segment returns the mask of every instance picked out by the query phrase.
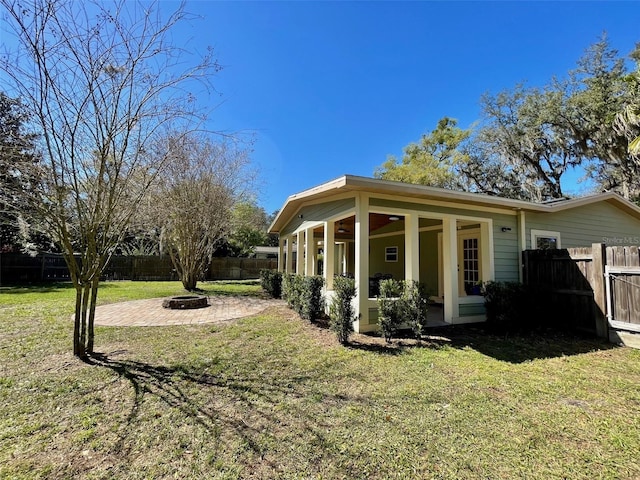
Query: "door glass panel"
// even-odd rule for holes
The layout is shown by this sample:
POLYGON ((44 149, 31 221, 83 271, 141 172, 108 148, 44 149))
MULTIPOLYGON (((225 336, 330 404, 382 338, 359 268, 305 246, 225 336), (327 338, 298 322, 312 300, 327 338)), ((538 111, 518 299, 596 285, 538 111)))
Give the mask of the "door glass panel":
POLYGON ((470 238, 468 239, 463 239, 463 265, 464 269, 463 273, 464 289, 467 295, 471 294, 473 287, 477 285, 480 278, 479 263, 478 238, 470 238))

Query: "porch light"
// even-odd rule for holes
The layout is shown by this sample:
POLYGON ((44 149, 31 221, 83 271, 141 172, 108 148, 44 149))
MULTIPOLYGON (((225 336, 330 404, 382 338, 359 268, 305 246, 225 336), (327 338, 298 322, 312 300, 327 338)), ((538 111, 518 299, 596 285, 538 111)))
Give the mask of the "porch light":
POLYGON ((502 227, 501 230, 503 232, 510 232, 511 230, 511 228, 509 227, 502 227))
POLYGON ((342 221, 339 223, 339 227, 337 231, 339 233, 348 233, 348 229, 347 231, 343 226, 343 222, 342 221))
POLYGON ((400 220, 400 217, 398 216, 392 215, 394 216, 389 216, 389 220, 392 221, 396 221, 400 220))

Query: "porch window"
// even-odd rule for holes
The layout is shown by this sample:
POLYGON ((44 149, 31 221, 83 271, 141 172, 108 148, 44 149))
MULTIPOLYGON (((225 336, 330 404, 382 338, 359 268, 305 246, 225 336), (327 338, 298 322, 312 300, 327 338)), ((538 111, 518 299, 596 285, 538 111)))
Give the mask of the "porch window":
POLYGON ((388 262, 397 262, 398 260, 398 249, 397 245, 392 247, 386 247, 385 250, 385 261, 388 262))

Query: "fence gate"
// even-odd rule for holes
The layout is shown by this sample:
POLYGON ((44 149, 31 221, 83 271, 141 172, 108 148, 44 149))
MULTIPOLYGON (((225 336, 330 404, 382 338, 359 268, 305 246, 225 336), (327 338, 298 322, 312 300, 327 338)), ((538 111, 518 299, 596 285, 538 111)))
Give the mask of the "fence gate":
POLYGON ((606 286, 607 308, 607 316, 609 324, 613 328, 636 332, 640 332, 640 267, 636 266, 614 266, 606 265, 605 270, 606 286))

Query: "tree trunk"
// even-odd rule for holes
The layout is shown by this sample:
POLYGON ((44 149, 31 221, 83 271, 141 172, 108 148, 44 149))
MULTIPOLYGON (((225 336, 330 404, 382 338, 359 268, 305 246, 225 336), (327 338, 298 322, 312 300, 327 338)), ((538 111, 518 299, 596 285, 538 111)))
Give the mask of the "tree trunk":
POLYGON ((197 283, 197 275, 192 272, 185 272, 184 277, 183 275, 182 281, 184 288, 188 291, 193 291, 196 289, 197 283))
POLYGON ((95 313, 97 298, 99 283, 99 276, 96 276, 92 282, 91 287, 91 296, 89 304, 89 312, 87 330, 87 345, 86 350, 87 354, 92 354, 94 351, 94 325, 95 313))
POLYGON ((76 291, 75 314, 74 320, 73 343, 73 351, 75 356, 82 358, 86 356, 84 345, 80 340, 81 336, 80 331, 81 333, 82 317, 81 313, 82 299, 82 289, 81 285, 76 285, 76 291))

